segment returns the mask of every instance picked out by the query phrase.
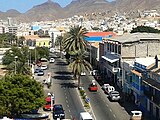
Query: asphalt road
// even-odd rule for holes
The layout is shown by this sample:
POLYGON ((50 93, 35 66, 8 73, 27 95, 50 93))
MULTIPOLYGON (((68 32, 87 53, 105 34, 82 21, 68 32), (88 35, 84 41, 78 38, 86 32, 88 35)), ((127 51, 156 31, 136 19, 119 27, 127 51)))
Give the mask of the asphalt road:
MULTIPOLYGON (((57 58, 55 62, 49 65, 49 69, 47 70, 45 70, 45 75, 43 76, 35 76, 35 77, 39 82, 43 82, 44 79, 46 79, 48 73, 51 72, 52 78, 52 85, 51 89, 44 87, 45 91, 45 93, 51 92, 55 94, 55 104, 62 104, 64 108, 66 116, 66 119, 71 119, 76 118, 74 119, 79 120, 79 113, 83 111, 85 111, 78 95, 78 92, 75 84, 75 80, 72 80, 72 76, 68 69, 66 68, 68 68, 65 62, 64 63, 64 59, 61 59, 57 58)), ((90 102, 94 117, 97 119, 95 120, 129 120, 129 116, 127 112, 120 106, 118 102, 110 102, 107 97, 101 89, 100 86, 98 92, 89 92, 88 87, 88 86, 94 78, 92 77, 94 76, 90 76, 86 75, 88 76, 82 76, 81 78, 81 82, 83 87, 86 92, 87 96, 90 98, 90 102)))
POLYGON ((68 71, 67 68, 68 68, 64 60, 58 59, 56 59, 55 63, 49 65, 49 71, 51 71, 52 77, 52 83, 51 92, 55 94, 55 104, 62 104, 64 108, 66 116, 66 119, 71 119, 75 118, 77 120, 79 119, 79 113, 83 111, 84 111, 83 105, 82 104, 80 100, 78 95, 77 90, 75 83, 75 80, 72 80, 72 74, 70 72, 66 72, 68 71))
POLYGON ((120 106, 118 102, 110 102, 109 99, 108 99, 106 94, 104 94, 104 93, 100 86, 98 86, 99 88, 100 89, 96 92, 89 92, 88 87, 88 86, 94 78, 92 77, 94 76, 82 76, 81 78, 81 82, 83 87, 86 92, 87 96, 90 98, 90 102, 92 109, 93 112, 96 119, 97 120, 129 120, 129 116, 127 112, 120 106))

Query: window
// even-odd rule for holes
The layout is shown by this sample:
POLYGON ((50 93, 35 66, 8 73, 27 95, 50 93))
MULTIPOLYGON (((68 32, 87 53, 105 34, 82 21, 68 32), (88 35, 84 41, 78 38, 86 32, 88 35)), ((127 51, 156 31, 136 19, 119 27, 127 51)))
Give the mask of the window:
POLYGON ((132 76, 130 76, 129 81, 130 79, 130 83, 132 83, 132 76))
POLYGON ((118 54, 121 54, 121 46, 119 44, 118 49, 118 54))

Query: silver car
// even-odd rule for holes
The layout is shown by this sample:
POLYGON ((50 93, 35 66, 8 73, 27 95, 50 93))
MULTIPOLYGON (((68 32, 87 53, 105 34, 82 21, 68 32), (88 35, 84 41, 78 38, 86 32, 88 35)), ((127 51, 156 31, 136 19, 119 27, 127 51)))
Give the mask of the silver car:
POLYGON ((120 99, 120 95, 118 91, 111 91, 109 94, 109 99, 112 101, 119 101, 120 99))

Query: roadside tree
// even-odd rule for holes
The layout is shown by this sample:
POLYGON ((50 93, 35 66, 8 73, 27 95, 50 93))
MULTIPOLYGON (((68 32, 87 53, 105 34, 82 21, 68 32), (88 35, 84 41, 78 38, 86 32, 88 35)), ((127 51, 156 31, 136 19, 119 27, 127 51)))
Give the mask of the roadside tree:
POLYGON ((76 77, 78 81, 78 89, 80 86, 80 77, 82 72, 88 71, 92 69, 92 68, 91 64, 87 61, 85 59, 85 52, 83 51, 82 53, 82 51, 79 53, 77 53, 75 59, 74 58, 73 62, 70 63, 69 66, 71 68, 74 75, 74 77, 76 77))
POLYGON ((33 110, 35 110, 41 107, 44 103, 44 97, 43 88, 41 84, 32 79, 28 76, 23 75, 19 74, 15 74, 17 75, 7 75, 3 78, 1 79, 0 86, 0 114, 1 116, 16 117, 23 113, 29 113, 33 110))
POLYGON ((87 32, 86 29, 81 26, 73 26, 75 27, 71 27, 69 32, 65 35, 63 42, 63 46, 67 54, 66 54, 68 57, 73 56, 73 60, 69 65, 72 70, 72 73, 73 71, 75 77, 78 79, 78 87, 80 87, 80 80, 81 72, 84 72, 86 70, 92 69, 92 67, 89 62, 88 63, 85 59, 85 55, 87 46, 87 41, 84 40, 85 36, 86 38, 85 33, 87 32))

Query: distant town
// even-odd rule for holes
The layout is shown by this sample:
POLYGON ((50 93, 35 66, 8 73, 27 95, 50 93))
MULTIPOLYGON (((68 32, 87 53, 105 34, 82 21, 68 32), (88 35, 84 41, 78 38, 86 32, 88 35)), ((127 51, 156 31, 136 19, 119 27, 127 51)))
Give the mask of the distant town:
MULTIPOLYGON (((151 28, 155 30, 160 31, 160 13, 156 10, 147 10, 139 12, 139 16, 135 18, 130 18, 124 14, 116 13, 110 17, 105 17, 105 13, 100 12, 82 15, 75 15, 71 17, 63 19, 59 19, 51 21, 43 21, 27 23, 20 23, 11 17, 5 20, 0 20, 0 34, 11 34, 15 36, 17 40, 23 40, 17 47, 28 46, 30 50, 39 47, 45 47, 49 49, 51 54, 57 51, 56 55, 60 52, 64 53, 58 58, 50 59, 52 60, 48 68, 48 72, 42 75, 49 76, 51 72, 53 76, 61 72, 60 77, 67 76, 67 72, 63 73, 67 69, 62 65, 66 65, 62 56, 67 56, 65 51, 62 50, 60 41, 57 45, 58 36, 65 37, 66 33, 70 32, 71 28, 77 26, 85 28, 84 40, 88 42, 87 51, 87 61, 91 64, 95 74, 91 71, 92 74, 87 73, 81 74, 81 76, 83 87, 79 89, 86 91, 86 96, 88 96, 87 101, 91 106, 88 110, 87 106, 84 111, 88 111, 95 120, 106 120, 104 116, 108 116, 108 120, 129 120, 129 111, 141 111, 145 120, 149 120, 153 119, 158 120, 160 119, 160 47, 160 32, 151 32, 144 31, 133 32, 134 29, 138 29, 138 27, 147 27, 147 30, 151 28), (107 85, 112 86, 118 93, 120 97, 118 102, 114 104, 110 104, 106 96, 107 85), (92 88, 95 84, 99 87, 95 91, 99 93, 92 94, 92 88), (111 109, 107 111, 107 115, 101 108, 107 108, 111 107, 111 109), (128 113, 122 113, 122 106, 128 113), (93 83, 88 87, 88 83, 93 83), (108 115, 112 111, 112 116, 108 115), (115 106, 118 104, 121 108, 115 106), (93 76, 91 78, 86 76, 93 76)), ((50 90, 55 93, 56 89, 59 90, 62 95, 57 95, 58 91, 54 94, 60 97, 70 94, 65 89, 71 89, 73 83, 66 81, 67 77, 65 78, 65 83, 60 82, 59 77, 53 77, 53 81, 51 88, 44 88, 50 90), (67 84, 67 87, 63 89, 56 86, 56 84, 65 85, 67 84)), ((6 54, 5 53, 11 48, 6 46, 1 46, 0 51, 0 64, 3 64, 3 58, 6 54)), ((71 119, 75 115, 78 120, 79 118, 77 113, 73 112, 76 107, 74 108, 66 107, 72 111, 68 111, 65 109, 67 117, 71 119)), ((61 102, 66 102, 67 105, 72 105, 68 103, 75 94, 72 90, 71 92, 72 95, 61 102)), ((112 94, 107 91, 111 102, 115 100, 112 94)), ((40 79, 39 81, 43 82, 42 78, 36 76, 34 72, 31 73, 35 75, 35 79, 40 79)), ((71 53, 70 60, 75 57, 71 53)), ((36 54, 35 59, 34 64, 36 64, 36 54)), ((30 57, 29 65, 32 61, 30 57)), ((17 69, 15 65, 13 69, 17 69)), ((55 96, 58 101, 60 99, 55 96)), ((77 103, 73 101, 73 105, 77 103)), ((15 63, 17 58, 14 58, 15 63)), ((79 95, 82 94, 80 91, 79 95)))

